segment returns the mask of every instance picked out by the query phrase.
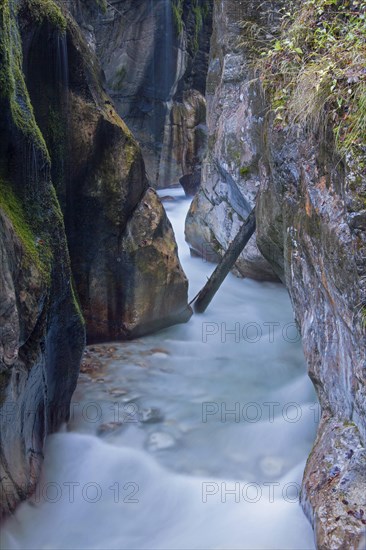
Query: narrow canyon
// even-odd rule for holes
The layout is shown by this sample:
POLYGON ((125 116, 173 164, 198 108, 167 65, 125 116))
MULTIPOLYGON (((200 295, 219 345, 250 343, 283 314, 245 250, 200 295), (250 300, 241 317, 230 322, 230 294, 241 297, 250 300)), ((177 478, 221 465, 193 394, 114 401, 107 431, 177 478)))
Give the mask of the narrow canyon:
POLYGON ((81 549, 277 549, 366 550, 366 2, 362 0, 263 0, 0 0, 0 485, 1 548, 22 550, 26 548, 81 549), (254 208, 256 229, 204 314, 194 314, 192 304, 254 208))

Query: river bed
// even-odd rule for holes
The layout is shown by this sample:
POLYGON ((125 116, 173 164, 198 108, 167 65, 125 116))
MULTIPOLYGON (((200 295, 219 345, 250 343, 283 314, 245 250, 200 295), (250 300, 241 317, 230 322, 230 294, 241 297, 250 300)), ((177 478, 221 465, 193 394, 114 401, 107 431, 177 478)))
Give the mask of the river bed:
MULTIPOLYGON (((4 524, 1 547, 9 549, 279 549, 314 549, 313 532, 298 503, 302 473, 316 433, 319 411, 312 385, 306 374, 306 367, 287 291, 279 284, 242 280, 229 275, 204 315, 192 317, 188 324, 172 327, 136 341, 89 347, 72 405, 70 422, 61 432, 49 437, 42 479, 33 498, 20 506, 15 515, 4 524)), ((184 238, 184 220, 190 203, 179 188, 160 191, 161 196, 171 196, 164 204, 175 231, 181 261, 190 283, 190 296, 194 298, 215 266, 201 258, 192 258, 184 238)))

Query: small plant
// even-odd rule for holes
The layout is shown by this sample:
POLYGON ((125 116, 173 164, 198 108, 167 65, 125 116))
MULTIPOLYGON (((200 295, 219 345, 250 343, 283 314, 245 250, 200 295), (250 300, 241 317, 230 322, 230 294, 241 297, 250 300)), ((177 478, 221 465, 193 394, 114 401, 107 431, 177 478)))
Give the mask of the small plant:
MULTIPOLYGON (((205 18, 209 15, 211 7, 210 4, 210 0, 192 0, 192 10, 194 18, 194 26, 193 45, 193 49, 194 53, 198 51, 199 47, 199 40, 200 34, 202 30, 205 18)), ((179 36, 183 32, 184 28, 183 16, 184 4, 184 0, 172 0, 173 15, 176 28, 179 36)))
POLYGON ((245 177, 249 175, 251 170, 249 166, 241 166, 239 172, 241 177, 245 177))
POLYGON ((122 66, 117 69, 115 76, 112 87, 114 91, 120 91, 123 87, 124 81, 127 74, 126 67, 122 66))
POLYGON ((179 36, 183 31, 184 29, 183 16, 183 0, 172 0, 172 8, 175 25, 179 36))
POLYGON ((95 0, 96 5, 100 8, 103 13, 105 13, 107 12, 108 4, 107 0, 95 0))
POLYGON ((65 32, 67 24, 64 16, 61 10, 57 4, 52 0, 26 0, 25 5, 29 10, 33 17, 40 23, 46 20, 50 22, 54 26, 58 28, 61 32, 65 32))
POLYGON ((263 49, 258 67, 264 87, 268 94, 279 125, 285 122, 301 122, 315 127, 332 125, 338 150, 343 154, 350 152, 357 153, 364 147, 366 128, 366 0, 306 0, 288 5, 283 11, 278 36, 272 39, 270 46, 263 49))

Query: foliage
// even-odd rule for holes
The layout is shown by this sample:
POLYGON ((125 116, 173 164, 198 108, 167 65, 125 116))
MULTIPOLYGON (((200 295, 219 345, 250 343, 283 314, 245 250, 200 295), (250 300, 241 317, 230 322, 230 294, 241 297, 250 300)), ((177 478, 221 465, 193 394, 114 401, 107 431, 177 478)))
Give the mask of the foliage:
POLYGON ((195 23, 193 42, 194 51, 197 51, 199 47, 199 37, 202 30, 205 18, 208 16, 210 9, 210 5, 209 0, 204 0, 203 4, 200 0, 193 0, 193 11, 195 23))
POLYGON ((17 234, 22 242, 22 243, 27 254, 31 257, 37 257, 38 253, 35 244, 35 239, 33 233, 25 219, 25 215, 23 207, 21 203, 12 190, 10 186, 0 179, 0 207, 5 213, 12 223, 17 234))
POLYGON ((50 22, 54 27, 58 28, 61 32, 65 32, 67 24, 64 16, 59 6, 52 0, 25 0, 25 7, 27 7, 35 20, 41 23, 45 20, 50 22))
POLYGON ((34 142, 41 151, 46 159, 49 160, 49 156, 45 142, 36 122, 28 92, 25 82, 23 71, 23 61, 22 46, 16 19, 16 15, 14 5, 10 0, 2 0, 0 6, 0 97, 9 101, 13 121, 18 128, 29 140, 34 142))
POLYGON ((10 186, 4 180, 0 179, 0 209, 4 211, 4 212, 11 222, 17 235, 22 243, 25 254, 25 261, 34 263, 42 274, 47 275, 48 270, 44 264, 40 253, 43 245, 38 248, 34 232, 27 218, 27 215, 23 205, 10 186))
POLYGON ((95 0, 96 5, 101 9, 103 13, 106 13, 107 11, 108 6, 108 2, 105 0, 95 0))
POLYGON ((248 166, 241 166, 239 172, 241 177, 245 177, 249 175, 251 171, 250 167, 248 166))
POLYGON ((305 0, 290 3, 283 9, 279 33, 262 52, 262 58, 258 65, 264 87, 268 93, 276 116, 276 122, 279 126, 289 120, 300 122, 318 127, 329 123, 333 126, 337 147, 341 153, 353 152, 357 153, 365 145, 366 120, 366 0, 305 0))
MULTIPOLYGON (((194 52, 198 51, 199 45, 199 37, 202 30, 205 18, 207 17, 210 11, 210 0, 192 0, 192 10, 194 18, 194 24, 193 47, 194 52)), ((184 0, 172 0, 173 15, 176 28, 179 36, 183 32, 184 28, 183 16, 184 6, 184 0)))
POLYGON ((172 8, 175 25, 179 36, 183 31, 184 29, 183 16, 183 0, 172 0, 172 8))

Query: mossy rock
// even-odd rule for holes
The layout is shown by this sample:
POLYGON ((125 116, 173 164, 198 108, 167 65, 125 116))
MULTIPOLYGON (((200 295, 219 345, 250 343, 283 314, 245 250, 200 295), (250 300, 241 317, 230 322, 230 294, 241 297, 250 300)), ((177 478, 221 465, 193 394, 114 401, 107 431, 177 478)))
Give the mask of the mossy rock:
POLYGON ((0 179, 0 207, 11 222, 17 235, 21 241, 25 254, 24 261, 26 264, 33 263, 44 277, 48 279, 50 272, 50 263, 52 256, 48 243, 44 242, 40 237, 36 236, 35 232, 27 218, 25 208, 20 199, 15 194, 9 184, 0 179))

